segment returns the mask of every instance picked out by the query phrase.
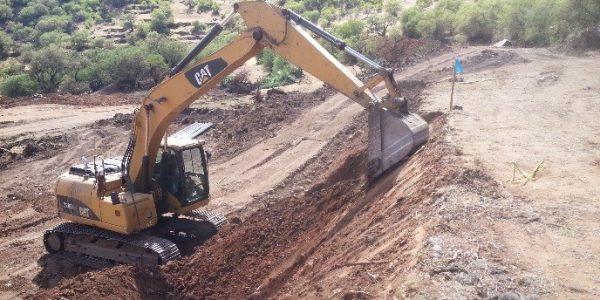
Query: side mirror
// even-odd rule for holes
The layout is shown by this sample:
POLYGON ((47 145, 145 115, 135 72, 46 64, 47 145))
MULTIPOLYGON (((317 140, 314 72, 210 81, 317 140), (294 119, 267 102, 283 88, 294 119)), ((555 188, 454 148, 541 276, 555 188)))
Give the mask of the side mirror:
POLYGON ((205 151, 205 155, 207 160, 211 160, 212 156, 212 153, 209 151, 205 151))

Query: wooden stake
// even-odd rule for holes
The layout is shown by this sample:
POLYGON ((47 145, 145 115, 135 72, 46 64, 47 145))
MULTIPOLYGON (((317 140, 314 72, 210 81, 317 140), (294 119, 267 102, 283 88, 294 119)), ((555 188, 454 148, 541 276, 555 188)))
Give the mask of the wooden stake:
POLYGON ((453 73, 452 84, 451 96, 450 103, 450 110, 452 110, 453 104, 453 97, 455 88, 455 84, 457 80, 456 72, 454 69, 453 73))

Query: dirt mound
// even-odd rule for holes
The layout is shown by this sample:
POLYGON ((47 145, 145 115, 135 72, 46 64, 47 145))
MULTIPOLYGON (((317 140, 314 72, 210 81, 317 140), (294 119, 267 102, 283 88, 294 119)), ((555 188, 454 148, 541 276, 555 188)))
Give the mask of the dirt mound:
POLYGON ((95 122, 90 126, 93 128, 101 128, 105 126, 109 126, 120 127, 126 129, 131 129, 133 122, 133 114, 131 113, 117 113, 111 118, 107 119, 99 120, 95 122))
MULTIPOLYGON (((466 73, 474 73, 497 68, 504 65, 519 63, 526 63, 530 61, 518 55, 515 51, 509 50, 494 50, 484 49, 474 55, 470 55, 465 58, 462 58, 462 63, 466 73)), ((441 80, 444 80, 452 76, 453 70, 453 61, 449 61, 447 66, 431 72, 422 75, 414 76, 414 79, 423 80, 429 82, 441 80)))
POLYGON ((44 136, 40 138, 30 138, 0 141, 0 170, 2 170, 12 163, 26 159, 36 159, 52 157, 64 148, 68 143, 67 135, 61 134, 63 135, 48 136, 44 136))
POLYGON ((92 94, 82 94, 78 95, 64 94, 38 94, 33 96, 21 97, 0 97, 0 107, 7 108, 17 106, 39 104, 58 104, 82 106, 113 106, 129 104, 138 104, 141 102, 141 98, 140 94, 132 93, 115 93, 110 95, 92 94))
POLYGON ((312 93, 295 92, 284 94, 273 93, 263 96, 261 101, 250 105, 239 106, 232 110, 220 109, 186 109, 178 118, 174 127, 179 128, 193 122, 211 122, 215 125, 213 129, 207 132, 203 137, 207 142, 207 148, 211 150, 215 159, 223 161, 230 158, 263 140, 274 136, 281 127, 294 121, 297 117, 308 109, 322 102, 335 92, 329 88, 322 88, 312 93))
POLYGON ((120 299, 164 299, 169 295, 166 293, 167 287, 161 273, 157 268, 141 269, 132 267, 120 266, 111 269, 109 273, 101 271, 90 272, 80 275, 74 279, 67 280, 61 287, 60 293, 54 294, 43 294, 34 298, 45 299, 75 299, 80 298, 80 295, 85 294, 94 299, 114 298, 117 294, 120 299), (87 282, 84 286, 83 282, 87 282))
MULTIPOLYGON (((311 93, 294 92, 290 93, 276 92, 270 92, 260 98, 262 99, 251 104, 237 106, 232 109, 210 108, 187 108, 174 120, 170 132, 174 132, 193 122, 212 122, 215 126, 203 136, 207 143, 207 148, 213 153, 213 158, 222 161, 230 158, 254 145, 262 140, 272 137, 281 127, 292 122, 302 113, 308 109, 320 103, 335 92, 330 88, 323 88, 311 93)), ((112 118, 96 121, 91 128, 100 129, 109 126, 131 129, 133 114, 116 113, 112 118)))
POLYGON ((379 50, 378 55, 380 55, 381 59, 389 64, 389 66, 398 68, 412 65, 425 59, 439 55, 450 50, 450 47, 438 41, 427 39, 415 39, 404 37, 389 37, 379 42, 378 48, 379 50))

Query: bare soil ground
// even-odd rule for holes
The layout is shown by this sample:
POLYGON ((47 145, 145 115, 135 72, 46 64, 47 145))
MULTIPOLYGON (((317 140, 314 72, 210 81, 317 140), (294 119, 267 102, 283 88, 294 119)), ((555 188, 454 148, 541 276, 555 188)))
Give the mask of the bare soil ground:
POLYGON ((116 119, 67 133, 69 151, 47 158, 32 156, 0 170, 2 195, 1 207, 8 212, 0 222, 0 249, 7 254, 1 258, 0 297, 69 298, 91 297, 221 299, 235 298, 322 299, 455 299, 472 298, 495 299, 595 299, 600 297, 598 193, 599 179, 598 125, 600 90, 598 54, 570 57, 540 49, 495 49, 472 47, 434 57, 404 69, 397 79, 418 79, 402 84, 412 104, 431 124, 431 140, 409 159, 370 185, 363 176, 366 146, 366 116, 362 108, 337 95, 305 94, 309 102, 303 102, 302 94, 287 94, 303 104, 286 103, 289 114, 269 107, 269 101, 226 111, 197 108, 187 111, 176 126, 214 114, 211 118, 241 121, 212 132, 217 159, 210 165, 214 190, 211 208, 228 214, 233 222, 190 256, 155 269, 145 270, 124 266, 98 271, 83 269, 43 255, 40 239, 42 231, 54 224, 51 186, 56 175, 88 151, 119 154, 127 131, 116 119), (451 65, 456 55, 463 57, 466 73, 456 87, 455 110, 448 112, 451 65), (543 158, 544 165, 532 182, 511 183, 512 161, 529 174, 543 158), (223 144, 241 148, 229 153, 223 144), (289 119, 278 121, 280 115, 289 115, 289 119), (244 133, 251 137, 249 143, 243 140, 244 133))

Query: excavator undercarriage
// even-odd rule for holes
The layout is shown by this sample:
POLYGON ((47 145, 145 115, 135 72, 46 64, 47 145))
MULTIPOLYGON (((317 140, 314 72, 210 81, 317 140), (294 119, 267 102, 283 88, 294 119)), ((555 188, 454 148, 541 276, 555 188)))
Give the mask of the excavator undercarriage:
POLYGON ((133 235, 126 235, 82 224, 78 224, 69 222, 63 223, 50 230, 46 231, 44 235, 44 245, 48 252, 78 264, 96 268, 110 267, 119 264, 128 264, 142 266, 148 266, 159 265, 182 256, 181 250, 187 251, 200 244, 215 234, 220 227, 227 221, 223 215, 212 212, 198 210, 190 212, 187 216, 174 216, 164 217, 157 226, 133 235))

